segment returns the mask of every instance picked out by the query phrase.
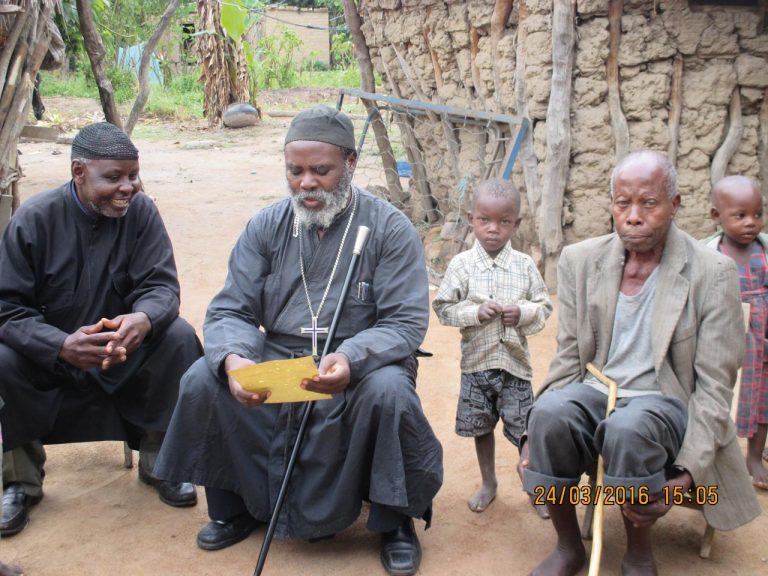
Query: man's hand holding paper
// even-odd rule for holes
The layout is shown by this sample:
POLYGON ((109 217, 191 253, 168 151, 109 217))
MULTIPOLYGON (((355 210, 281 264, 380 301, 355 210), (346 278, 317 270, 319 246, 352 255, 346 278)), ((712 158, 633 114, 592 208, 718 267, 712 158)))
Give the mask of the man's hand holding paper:
MULTIPOLYGON (((228 375, 229 387, 232 394, 239 402, 248 407, 257 406, 264 403, 282 403, 329 399, 331 395, 311 390, 330 390, 338 387, 339 378, 343 379, 343 369, 329 367, 329 377, 319 376, 312 356, 283 360, 278 360, 256 363, 231 353, 225 360, 225 368, 228 375), (304 383, 311 383, 312 387, 302 388, 304 383), (312 380, 319 377, 318 381, 312 380)), ((346 381, 349 382, 349 367, 344 356, 346 368, 346 381)), ((336 354, 328 356, 342 356, 336 354)))
POLYGON ((318 374, 309 379, 302 380, 301 387, 306 390, 323 394, 334 394, 339 393, 345 390, 349 384, 350 380, 350 367, 348 358, 343 353, 332 353, 323 357, 320 363, 318 374))

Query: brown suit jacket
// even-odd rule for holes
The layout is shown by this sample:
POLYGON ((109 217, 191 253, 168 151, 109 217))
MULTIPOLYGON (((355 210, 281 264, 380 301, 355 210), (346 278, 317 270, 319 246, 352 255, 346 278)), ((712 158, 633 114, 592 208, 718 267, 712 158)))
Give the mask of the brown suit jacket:
MULTIPOLYGON (((688 403, 688 421, 686 434, 675 464, 689 470, 696 486, 717 486, 719 504, 705 506, 704 513, 709 524, 720 530, 733 529, 754 519, 760 511, 729 413, 737 371, 741 364, 745 339, 738 277, 734 263, 728 258, 709 249, 672 224, 668 234, 660 265, 652 318, 652 348, 656 373, 663 393, 688 403)), ((615 233, 568 246, 562 252, 558 267, 559 323, 557 337, 558 348, 541 392, 584 380, 588 361, 602 368, 607 360, 625 255, 623 243, 615 233)))

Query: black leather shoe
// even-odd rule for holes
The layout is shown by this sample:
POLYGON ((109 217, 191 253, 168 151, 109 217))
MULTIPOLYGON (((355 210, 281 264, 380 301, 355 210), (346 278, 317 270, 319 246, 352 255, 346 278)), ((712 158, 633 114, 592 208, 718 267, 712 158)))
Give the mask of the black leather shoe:
POLYGON ((227 521, 211 521, 197 533, 197 544, 199 548, 210 551, 222 549, 233 545, 247 538, 260 523, 247 513, 243 513, 227 521))
POLYGON ((37 504, 43 497, 31 497, 27 496, 22 485, 18 483, 10 483, 4 490, 2 498, 2 518, 0 522, 0 534, 4 537, 15 535, 23 530, 29 522, 28 511, 31 506, 37 504))
POLYGON ((161 500, 168 505, 176 507, 187 507, 196 505, 197 501, 197 494, 193 484, 184 482, 179 483, 161 480, 154 477, 140 464, 139 467, 139 477, 142 482, 154 487, 157 491, 161 500))
POLYGON ((381 561, 386 571, 392 576, 412 576, 417 572, 421 561, 421 547, 414 529, 413 519, 409 519, 396 529, 382 534, 381 561))

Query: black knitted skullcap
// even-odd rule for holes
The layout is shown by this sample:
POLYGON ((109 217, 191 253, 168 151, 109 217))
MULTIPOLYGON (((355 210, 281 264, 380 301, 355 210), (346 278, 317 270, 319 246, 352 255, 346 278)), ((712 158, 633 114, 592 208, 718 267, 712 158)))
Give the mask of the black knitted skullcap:
POLYGON ((89 159, 138 160, 138 151, 126 133, 111 123, 101 122, 85 126, 73 139, 71 151, 71 159, 83 158, 89 159))
POLYGON ((297 140, 322 142, 353 150, 356 148, 353 124, 347 115, 340 111, 324 105, 319 105, 303 111, 296 115, 291 123, 285 138, 285 145, 297 140))

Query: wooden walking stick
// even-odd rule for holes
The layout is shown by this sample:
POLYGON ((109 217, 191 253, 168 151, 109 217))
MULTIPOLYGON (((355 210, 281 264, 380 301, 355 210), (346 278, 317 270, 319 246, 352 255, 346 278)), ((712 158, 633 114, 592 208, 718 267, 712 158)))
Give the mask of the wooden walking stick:
MULTIPOLYGON (((602 456, 598 454, 596 480, 594 490, 597 491, 598 497, 595 503, 593 533, 593 539, 592 543, 588 576, 596 576, 599 574, 602 549, 603 525, 603 500, 602 487, 604 479, 604 462, 602 456)), ((591 362, 586 365, 587 370, 602 383, 607 386, 609 390, 608 399, 606 410, 606 419, 615 407, 617 396, 617 384, 611 379, 607 377, 597 368, 591 362)))
MULTIPOLYGON (((278 519, 287 491, 288 486, 306 430, 307 424, 315 401, 308 401, 306 405, 300 424, 295 443, 292 449, 279 492, 262 545, 256 567, 253 576, 260 576, 262 572, 275 530, 278 519)), ((321 361, 330 351, 337 328, 355 269, 366 242, 369 231, 367 226, 359 226, 348 270, 344 281, 339 299, 339 303, 334 313, 322 354, 321 361)))

